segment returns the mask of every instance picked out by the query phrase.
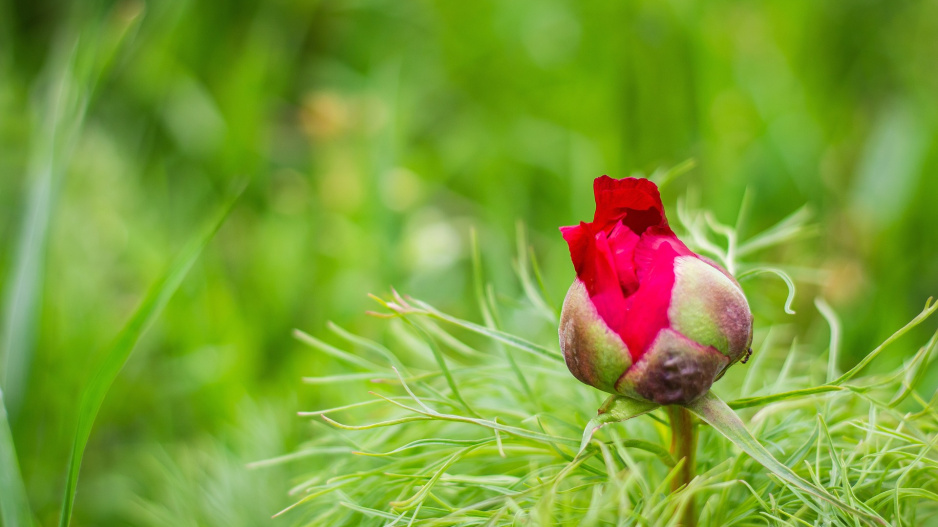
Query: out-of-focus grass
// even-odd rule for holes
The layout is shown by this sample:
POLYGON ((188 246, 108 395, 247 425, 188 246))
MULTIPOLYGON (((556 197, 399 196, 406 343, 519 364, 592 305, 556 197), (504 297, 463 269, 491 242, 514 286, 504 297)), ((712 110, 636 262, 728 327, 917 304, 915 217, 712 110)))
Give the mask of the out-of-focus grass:
MULTIPOLYGON (((218 476, 191 488, 217 488, 232 506, 286 505, 285 484, 216 486, 250 458, 289 452, 309 431, 297 420, 258 419, 280 429, 262 450, 226 448, 240 442, 243 400, 256 400, 264 414, 340 404, 348 397, 341 389, 300 389, 300 376, 346 373, 343 363, 309 351, 291 339, 292 328, 322 329, 328 319, 358 334, 375 334, 381 327, 360 314, 371 306, 365 294, 386 292, 391 283, 456 315, 471 313, 475 294, 469 281, 470 225, 477 229, 489 279, 510 298, 518 292, 510 276, 516 220, 526 222, 549 294, 557 302, 573 274, 555 227, 589 216, 591 178, 606 173, 619 177, 696 158, 698 168, 671 183, 669 202, 691 185, 720 220, 729 221, 750 188, 749 232, 758 232, 806 202, 822 227, 817 236, 777 250, 772 259, 827 271, 823 293, 843 316, 843 368, 917 313, 923 298, 938 290, 938 234, 934 225, 938 72, 931 64, 938 41, 938 4, 928 0, 901 2, 667 2, 583 3, 568 1, 397 2, 388 0, 197 3, 169 0, 162 2, 0 2, 0 291, 7 299, 17 287, 18 238, 28 219, 32 162, 63 162, 40 263, 28 269, 42 281, 35 298, 35 330, 12 428, 32 507, 43 525, 57 520, 76 399, 92 360, 126 319, 146 288, 236 176, 252 178, 244 199, 116 382, 89 442, 76 504, 76 524, 167 523, 172 511, 192 510, 207 495, 191 492, 192 503, 150 514, 101 497, 120 486, 143 500, 161 501, 155 487, 198 478, 192 459, 215 459, 218 476), (72 41, 79 56, 108 61, 92 92, 70 157, 49 159, 44 150, 51 82, 65 71, 54 50, 72 41), (140 21, 108 53, 94 54, 95 41, 136 13, 140 21)), ((803 288, 790 322, 810 334, 825 330, 809 321, 811 288, 803 288)), ((778 305, 785 284, 764 279, 751 293, 755 305, 778 305)), ((884 358, 897 365, 915 349, 899 345, 884 358)), ((226 523, 208 507, 199 523, 226 523)), ((821 281, 813 272, 791 270, 797 279, 821 281)), ((2 320, 30 319, 30 313, 4 312, 2 320)))

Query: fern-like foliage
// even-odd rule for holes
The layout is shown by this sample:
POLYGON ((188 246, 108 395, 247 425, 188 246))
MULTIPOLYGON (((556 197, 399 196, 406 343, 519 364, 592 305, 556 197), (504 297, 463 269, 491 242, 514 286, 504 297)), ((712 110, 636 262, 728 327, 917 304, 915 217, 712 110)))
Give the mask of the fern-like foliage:
MULTIPOLYGON (((603 428, 581 445, 585 429, 604 395, 576 381, 567 370, 557 347, 556 308, 544 298, 541 276, 521 236, 518 272, 525 297, 521 306, 506 310, 484 282, 476 250, 476 292, 482 320, 474 322, 450 316, 419 300, 393 293, 376 301, 398 337, 386 345, 329 327, 347 346, 341 349, 300 331, 296 336, 313 348, 346 363, 353 373, 305 379, 313 388, 354 394, 359 403, 303 413, 320 424, 307 446, 282 460, 319 459, 317 471, 299 477, 293 490, 297 502, 282 513, 302 525, 446 526, 451 525, 677 525, 684 506, 693 498, 699 505, 700 525, 860 525, 860 518, 788 485, 710 428, 701 425, 696 479, 675 493, 669 484, 681 465, 668 452, 669 433, 663 410, 603 428)), ((838 371, 839 324, 833 310, 819 298, 817 311, 830 323, 832 336, 829 352, 799 346, 788 326, 757 327, 754 359, 736 367, 714 387, 737 410, 759 442, 794 473, 852 507, 896 525, 927 525, 938 514, 938 395, 924 396, 917 388, 934 356, 938 333, 897 369, 885 373, 868 366, 889 345, 935 312, 938 305, 927 304, 922 313, 844 374, 838 371)), ((767 272, 781 277, 791 289, 784 309, 790 312, 796 285, 781 266, 747 263, 749 257, 812 232, 808 213, 804 208, 758 235, 740 241, 737 227, 725 226, 684 200, 677 210, 687 244, 713 257, 744 280, 767 272)))

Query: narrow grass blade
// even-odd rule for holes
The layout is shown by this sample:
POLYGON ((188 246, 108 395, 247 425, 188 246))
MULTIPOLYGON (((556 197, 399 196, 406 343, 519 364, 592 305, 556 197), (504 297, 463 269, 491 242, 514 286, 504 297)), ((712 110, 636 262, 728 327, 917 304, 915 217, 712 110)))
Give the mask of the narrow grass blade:
POLYGON ((366 370, 374 372, 382 369, 382 366, 330 345, 298 329, 294 329, 293 334, 294 338, 307 345, 322 352, 346 363, 360 367, 366 370))
POLYGON ((532 355, 552 361, 563 361, 563 357, 560 352, 528 341, 508 333, 493 329, 445 314, 426 303, 419 300, 408 297, 409 303, 398 296, 391 302, 374 295, 369 295, 374 300, 394 313, 390 315, 385 315, 378 313, 373 313, 377 316, 396 316, 419 315, 446 322, 503 343, 532 355), (410 305, 412 302, 415 306, 410 305))
POLYGON ((43 76, 48 85, 35 110, 34 134, 31 139, 27 179, 28 190, 24 205, 22 222, 16 239, 10 271, 6 278, 0 326, 0 382, 6 392, 8 412, 14 420, 23 403, 35 348, 44 283, 44 262, 50 224, 67 167, 82 131, 89 102, 96 92, 95 87, 106 74, 125 37, 138 23, 142 9, 138 6, 134 11, 122 5, 121 16, 109 18, 110 22, 87 30, 75 39, 66 39, 52 47, 43 76))
POLYGON ((897 406, 911 394, 924 377, 928 369, 930 362, 930 356, 938 344, 938 332, 936 332, 925 346, 919 350, 914 357, 906 371, 905 377, 902 383, 902 388, 889 403, 889 407, 893 408, 897 406))
POLYGON ((837 368, 842 330, 842 325, 837 315, 829 304, 822 297, 817 297, 815 300, 816 307, 829 324, 831 335, 830 340, 828 364, 826 382, 831 384, 837 376, 837 368))
POLYGON ((415 314, 424 314, 436 319, 450 323, 508 345, 532 355, 553 360, 563 360, 562 355, 558 351, 533 343, 511 334, 498 330, 487 328, 471 322, 447 315, 438 311, 427 304, 414 300, 419 307, 423 308, 424 312, 416 311, 415 314))
POLYGON ((668 169, 660 168, 656 169, 649 178, 661 189, 666 186, 675 179, 691 171, 697 164, 696 159, 692 158, 688 158, 682 162, 668 169))
POLYGON ((737 257, 743 257, 759 250, 784 243, 794 239, 818 232, 817 226, 806 224, 812 215, 807 205, 799 209, 770 228, 753 237, 741 244, 737 251, 737 257))
POLYGON ((400 361, 392 352, 382 345, 376 342, 353 334, 330 321, 327 324, 328 329, 343 339, 355 345, 357 345, 369 350, 379 355, 391 365, 396 367, 400 370, 404 371, 406 370, 400 362, 400 361))
POLYGON ((527 237, 523 222, 518 221, 516 225, 516 233, 518 257, 517 262, 517 271, 521 284, 526 296, 541 316, 547 321, 552 324, 556 324, 559 318, 559 313, 550 306, 541 295, 539 289, 535 284, 531 276, 531 264, 528 259, 530 247, 527 242, 527 237))
POLYGON ((242 192, 238 191, 223 208, 206 232, 190 242, 176 258, 163 275, 151 288, 142 302, 107 350, 90 381, 86 386, 80 401, 77 426, 68 465, 66 486, 59 527, 67 527, 70 521, 82 458, 97 414, 109 389, 142 335, 162 311, 204 248, 209 242, 227 217, 242 192))
MULTIPOLYGON (((497 331, 498 326, 494 311, 494 302, 491 306, 484 291, 482 262, 475 230, 471 234, 473 273, 473 283, 477 301, 486 327, 497 331)), ((521 387, 528 396, 529 400, 536 401, 536 397, 528 382, 511 353, 499 342, 496 347, 506 359, 521 387)), ((520 222, 517 228, 521 229, 520 222)))
POLYGON ((624 421, 650 412, 661 406, 655 403, 615 395, 611 395, 599 408, 597 416, 591 419, 585 427, 577 456, 585 450, 595 433, 606 424, 624 421))
POLYGON ((761 396, 737 399, 730 402, 728 406, 733 409, 740 409, 765 405, 777 402, 837 391, 847 389, 841 386, 825 385, 789 391, 765 396, 761 396))
POLYGON ((0 377, 7 399, 7 408, 14 420, 22 404, 35 347, 44 281, 44 264, 49 227, 63 173, 64 161, 68 156, 68 145, 81 125, 85 105, 77 101, 87 98, 87 91, 75 77, 76 47, 58 46, 53 50, 49 60, 52 69, 51 82, 52 86, 37 111, 41 118, 31 142, 30 162, 27 175, 28 189, 23 209, 23 216, 13 252, 12 265, 4 288, 3 319, 0 328, 0 377))
POLYGON ((469 413, 476 417, 481 417, 468 403, 462 396, 458 386, 442 353, 432 336, 426 331, 409 320, 405 319, 403 320, 424 339, 430 348, 437 363, 451 391, 453 396, 462 406, 469 413))
MULTIPOLYGON (((897 331, 871 352, 850 370, 824 385, 790 391, 764 396, 739 399, 729 402, 729 408, 738 409, 768 404, 780 401, 848 389, 855 390, 862 389, 855 386, 846 386, 845 383, 858 375, 860 371, 870 364, 885 348, 909 331, 920 324, 938 310, 938 303, 932 304, 933 299, 929 298, 922 312, 907 324, 897 331)), ((837 373, 833 363, 829 362, 828 371, 828 377, 831 377, 837 373)), ((837 338, 832 338, 831 345, 836 348, 839 344, 839 334, 837 338)), ((839 333, 839 328, 832 326, 832 332, 839 333)))
POLYGON ((907 324, 888 338, 851 369, 830 384, 840 385, 853 378, 864 368, 870 363, 890 344, 899 338, 907 332, 920 324, 938 310, 938 302, 932 304, 933 299, 929 297, 922 312, 907 324))
MULTIPOLYGON (((846 465, 837 449, 828 427, 822 415, 818 414, 819 427, 829 447, 829 453, 832 463, 838 470, 837 472, 841 480, 840 486, 851 502, 856 504, 856 506, 864 510, 882 524, 886 524, 886 521, 878 515, 857 497, 851 484, 849 478, 850 474, 846 465)), ((831 480, 831 484, 835 483, 831 480)))
POLYGON ((746 428, 740 419, 724 402, 711 392, 706 393, 708 394, 685 406, 692 412, 719 432, 771 472, 793 488, 830 503, 870 524, 885 524, 882 520, 851 506, 829 492, 810 483, 799 476, 788 467, 776 459, 746 428))
POLYGON ((53 175, 51 170, 41 170, 32 178, 31 187, 24 212, 24 219, 14 253, 14 262, 4 291, 3 318, 0 336, 0 368, 2 372, 2 386, 8 393, 11 414, 17 415, 16 408, 20 407, 25 389, 25 381, 28 377, 35 343, 43 284, 44 259, 47 234, 53 199, 53 175))
POLYGON ((11 527, 32 525, 32 517, 23 479, 19 468, 14 444, 5 409, 2 392, 0 390, 0 518, 2 525, 11 527))
POLYGON ((774 274, 783 280, 788 288, 788 295, 785 302, 784 309, 785 313, 791 315, 796 314, 792 307, 796 292, 796 287, 794 282, 790 276, 784 271, 780 269, 771 267, 761 267, 746 271, 737 275, 737 280, 742 281, 747 278, 758 274, 767 273, 774 274))

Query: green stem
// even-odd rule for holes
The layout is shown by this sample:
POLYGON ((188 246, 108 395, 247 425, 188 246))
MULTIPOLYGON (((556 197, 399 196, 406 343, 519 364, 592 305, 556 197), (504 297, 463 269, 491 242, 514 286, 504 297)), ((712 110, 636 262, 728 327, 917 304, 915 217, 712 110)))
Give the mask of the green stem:
MULTIPOLYGON (((672 493, 687 486, 695 476, 697 436, 695 424, 691 412, 682 406, 673 405, 667 407, 672 431, 672 438, 670 450, 676 461, 685 460, 677 477, 671 481, 672 493)), ((684 507, 680 524, 683 527, 697 527, 697 521, 694 498, 691 496, 684 507)))

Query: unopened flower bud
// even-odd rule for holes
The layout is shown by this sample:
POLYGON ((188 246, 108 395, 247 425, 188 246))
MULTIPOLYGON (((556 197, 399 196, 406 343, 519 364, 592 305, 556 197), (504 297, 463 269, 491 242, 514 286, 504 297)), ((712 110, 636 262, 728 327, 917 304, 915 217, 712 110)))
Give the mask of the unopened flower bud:
POLYGON ((667 404, 687 403, 703 395, 723 372, 745 354, 752 341, 752 316, 744 294, 735 279, 719 265, 690 251, 669 228, 656 185, 646 179, 628 178, 617 180, 604 176, 594 181, 596 208, 593 222, 561 228, 564 239, 568 242, 577 277, 566 295, 560 321, 560 343, 568 368, 578 380, 607 392, 667 404))

